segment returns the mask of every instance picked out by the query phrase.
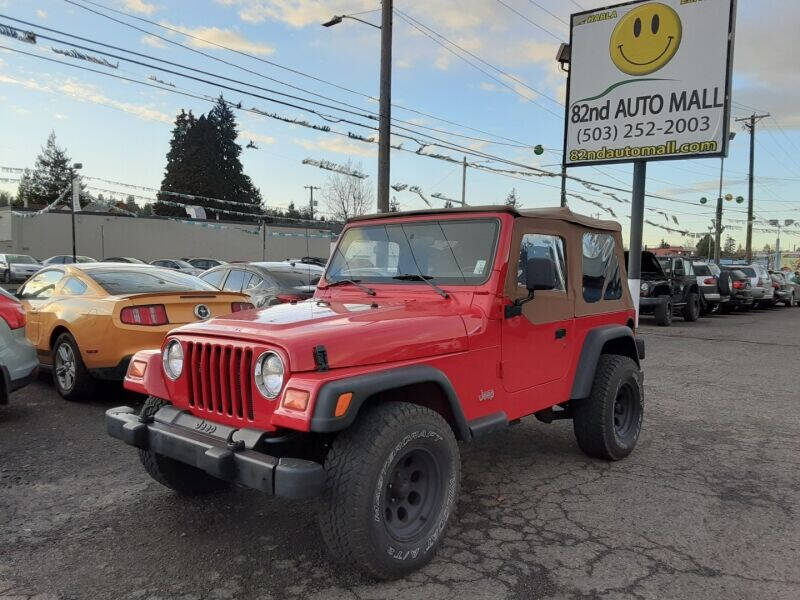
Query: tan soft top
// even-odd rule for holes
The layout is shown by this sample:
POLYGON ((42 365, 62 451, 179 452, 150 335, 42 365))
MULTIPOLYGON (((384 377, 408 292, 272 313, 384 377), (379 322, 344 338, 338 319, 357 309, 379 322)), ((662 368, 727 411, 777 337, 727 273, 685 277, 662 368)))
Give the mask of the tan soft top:
POLYGON ((356 222, 379 219, 385 219, 402 218, 412 216, 441 215, 445 216, 454 214, 504 212, 519 217, 541 219, 560 220, 581 225, 588 228, 613 231, 621 231, 621 226, 617 221, 600 220, 572 212, 568 207, 551 207, 519 210, 513 207, 502 205, 486 205, 448 208, 426 209, 389 213, 378 213, 359 216, 351 218, 348 222, 356 222))

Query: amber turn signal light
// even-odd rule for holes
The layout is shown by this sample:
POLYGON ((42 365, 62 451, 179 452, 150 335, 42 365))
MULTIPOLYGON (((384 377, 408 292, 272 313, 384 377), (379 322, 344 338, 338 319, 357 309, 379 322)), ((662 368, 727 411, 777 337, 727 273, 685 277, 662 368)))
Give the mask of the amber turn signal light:
POLYGON ((338 397, 335 409, 335 416, 340 417, 344 415, 347 411, 351 402, 353 395, 352 393, 344 393, 338 397))
POLYGON ((128 376, 138 378, 143 378, 146 372, 147 364, 145 361, 136 360, 132 361, 128 370, 128 376))
POLYGON ((287 409, 298 411, 305 411, 308 405, 309 399, 309 392, 303 390, 287 389, 284 395, 282 406, 287 409))

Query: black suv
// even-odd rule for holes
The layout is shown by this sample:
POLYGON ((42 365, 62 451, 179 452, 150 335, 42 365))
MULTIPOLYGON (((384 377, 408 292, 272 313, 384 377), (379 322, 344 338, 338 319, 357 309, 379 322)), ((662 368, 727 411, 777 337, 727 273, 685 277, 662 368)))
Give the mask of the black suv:
POLYGON ((643 250, 641 264, 640 314, 654 314, 658 326, 670 326, 675 311, 679 310, 685 321, 695 321, 699 318, 701 306, 699 289, 691 260, 680 257, 666 257, 658 258, 651 252, 643 250))

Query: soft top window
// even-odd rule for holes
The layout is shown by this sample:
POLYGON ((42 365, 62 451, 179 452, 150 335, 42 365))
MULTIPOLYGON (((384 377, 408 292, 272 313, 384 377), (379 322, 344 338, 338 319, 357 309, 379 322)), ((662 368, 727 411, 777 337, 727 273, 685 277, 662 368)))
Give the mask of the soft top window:
POLYGON ((87 270, 87 274, 109 294, 114 295, 145 293, 196 291, 216 291, 215 287, 196 277, 176 271, 171 271, 156 269, 139 271, 131 269, 109 270, 87 270))
POLYGON ((583 292, 584 300, 588 303, 593 303, 602 300, 616 300, 622 298, 622 286, 619 262, 616 255, 614 238, 610 234, 592 233, 584 233, 583 238, 583 257, 582 261, 583 277, 583 292))

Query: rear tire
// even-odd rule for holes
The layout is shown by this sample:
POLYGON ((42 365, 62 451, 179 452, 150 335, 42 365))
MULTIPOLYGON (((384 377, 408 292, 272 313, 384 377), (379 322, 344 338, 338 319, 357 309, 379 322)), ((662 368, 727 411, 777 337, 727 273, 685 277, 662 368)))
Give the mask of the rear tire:
POLYGON ((685 321, 692 322, 697 321, 700 315, 700 301, 698 293, 689 293, 686 304, 682 310, 682 315, 685 321))
MULTIPOLYGON (((147 450, 139 449, 139 458, 146 471, 154 480, 184 496, 192 496, 205 494, 225 489, 231 484, 223 480, 216 478, 197 468, 147 450)), ((152 417, 159 409, 170 403, 151 395, 145 402, 140 412, 140 416, 152 417)))
POLYGON ((640 381, 639 368, 635 361, 625 356, 604 354, 599 358, 591 393, 588 398, 574 402, 573 423, 575 436, 579 446, 584 453, 591 457, 614 461, 624 458, 633 451, 640 435, 644 409, 644 401, 640 381))
POLYGON ((96 382, 85 367, 77 343, 71 334, 64 332, 58 336, 51 350, 51 354, 53 362, 52 371, 54 385, 61 397, 69 401, 78 401, 88 399, 96 389, 96 382))
POLYGON ((673 309, 671 299, 668 297, 662 297, 663 299, 662 303, 656 306, 654 312, 655 319, 658 326, 670 326, 673 318, 673 309))
POLYGON ((8 283, 7 284, 11 283, 11 280, 10 269, 7 269, 4 273, 3 279, 4 283, 8 283))
POLYGON ((340 434, 333 443, 325 461, 327 476, 326 488, 320 503, 319 522, 323 538, 333 559, 379 579, 392 579, 402 577, 426 565, 435 555, 456 505, 460 481, 460 461, 459 450, 451 428, 439 414, 428 408, 402 402, 384 402, 363 411, 353 426, 340 434))
POLYGON ((795 298, 794 293, 792 293, 787 301, 785 301, 785 306, 790 308, 796 306, 796 302, 795 298))

